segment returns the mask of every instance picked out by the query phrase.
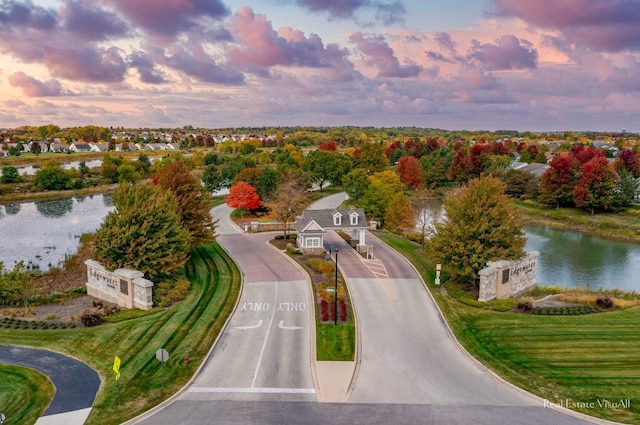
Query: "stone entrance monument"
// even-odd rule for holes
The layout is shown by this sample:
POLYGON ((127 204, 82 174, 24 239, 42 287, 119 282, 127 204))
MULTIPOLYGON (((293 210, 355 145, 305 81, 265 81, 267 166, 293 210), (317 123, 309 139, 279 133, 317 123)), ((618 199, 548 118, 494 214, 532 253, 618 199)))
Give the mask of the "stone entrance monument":
POLYGON ((113 303, 125 308, 138 308, 144 310, 149 310, 153 308, 152 293, 152 288, 154 283, 144 278, 142 272, 128 269, 117 269, 112 272, 108 271, 99 262, 92 260, 86 260, 87 272, 88 280, 86 284, 88 295, 92 296, 105 301, 113 303))
POLYGON ((501 299, 512 297, 533 288, 537 285, 536 273, 538 252, 534 251, 526 252, 526 257, 519 260, 511 261, 503 260, 487 263, 487 267, 483 269, 479 272, 480 281, 478 301, 489 301, 496 298, 501 299))

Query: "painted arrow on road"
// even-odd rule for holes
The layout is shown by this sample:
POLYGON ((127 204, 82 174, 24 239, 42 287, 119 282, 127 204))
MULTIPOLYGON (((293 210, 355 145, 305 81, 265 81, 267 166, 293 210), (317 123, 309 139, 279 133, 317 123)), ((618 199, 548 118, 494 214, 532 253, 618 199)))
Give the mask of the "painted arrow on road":
POLYGON ((259 320, 257 324, 252 326, 236 326, 235 328, 243 330, 254 329, 261 327, 263 323, 263 320, 259 320))
POLYGON ((287 330, 298 330, 303 329, 303 327, 295 326, 285 326, 284 324, 284 320, 280 320, 279 323, 279 328, 287 330))

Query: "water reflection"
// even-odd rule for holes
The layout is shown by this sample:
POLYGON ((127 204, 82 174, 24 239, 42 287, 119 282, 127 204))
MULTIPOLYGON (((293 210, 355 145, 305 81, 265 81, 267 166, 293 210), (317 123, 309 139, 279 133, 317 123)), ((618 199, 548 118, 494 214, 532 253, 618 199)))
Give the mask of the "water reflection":
POLYGON ((64 198, 60 199, 41 201, 35 201, 36 208, 41 215, 45 217, 53 218, 62 217, 66 214, 71 212, 73 208, 74 203, 73 198, 64 198))
POLYGON ((109 195, 96 195, 90 196, 57 199, 50 201, 27 202, 18 204, 4 205, 5 216, 0 221, 0 261, 3 261, 6 268, 12 268, 15 263, 19 261, 30 262, 43 270, 60 265, 64 260, 66 255, 74 254, 78 249, 80 235, 95 231, 109 211, 113 209, 109 195), (8 215, 10 209, 14 214, 8 215))

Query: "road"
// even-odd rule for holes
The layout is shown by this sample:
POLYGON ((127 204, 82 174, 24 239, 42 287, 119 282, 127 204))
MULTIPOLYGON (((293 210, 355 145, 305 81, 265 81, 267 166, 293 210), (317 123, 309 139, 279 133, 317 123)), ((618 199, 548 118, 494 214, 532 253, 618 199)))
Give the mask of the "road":
MULTIPOLYGON (((360 365, 348 403, 317 403, 311 372, 311 300, 305 276, 280 253, 267 244, 268 234, 244 235, 233 225, 221 219, 218 229, 220 243, 228 251, 244 273, 244 288, 236 310, 195 383, 175 401, 142 422, 155 425, 174 424, 418 424, 572 424, 590 423, 542 406, 543 402, 510 387, 487 373, 461 351, 447 331, 445 325, 419 277, 405 260, 370 234, 367 242, 374 244, 375 261, 361 259, 335 232, 326 236, 327 248, 340 249, 339 266, 346 279, 357 314, 360 337, 360 365)), ((324 203, 326 208, 335 207, 331 204, 345 199, 340 193, 324 203)), ((215 210, 216 217, 226 214, 225 206, 215 210)))

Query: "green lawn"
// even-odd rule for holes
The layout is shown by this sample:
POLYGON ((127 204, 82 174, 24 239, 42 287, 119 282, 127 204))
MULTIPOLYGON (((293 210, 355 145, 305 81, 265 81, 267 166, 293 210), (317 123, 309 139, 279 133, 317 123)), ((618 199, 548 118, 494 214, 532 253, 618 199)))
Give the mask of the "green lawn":
POLYGON ((38 418, 47 408, 53 396, 55 390, 53 385, 47 377, 34 370, 17 366, 0 364, 0 412, 6 416, 5 425, 35 423, 38 418))
POLYGON ((90 328, 54 331, 32 331, 0 330, 0 340, 6 344, 45 348, 68 354, 84 361, 96 369, 103 381, 87 424, 118 424, 147 410, 178 391, 190 378, 204 358, 231 312, 239 294, 240 274, 235 265, 218 244, 214 243, 191 251, 192 257, 186 268, 187 275, 192 283, 191 291, 188 297, 178 305, 165 311, 136 319, 90 328), (120 385, 122 405, 117 407, 117 392, 112 367, 115 355, 122 359, 120 385), (163 347, 171 354, 163 373, 160 363, 155 359, 155 351, 163 347), (187 364, 183 361, 187 355, 191 361, 187 364))
POLYGON ((426 255, 420 252, 419 246, 396 236, 384 234, 381 238, 413 262, 422 275, 459 340, 471 354, 510 382, 555 403, 569 399, 573 402, 587 403, 593 402, 596 407, 579 410, 587 414, 619 422, 640 424, 640 325, 640 308, 583 316, 538 316, 486 310, 465 305, 437 290, 433 284, 434 268, 426 255), (631 399, 631 408, 599 407, 607 401, 614 403, 627 399, 631 399))
POLYGON ((356 331, 354 322, 346 323, 341 323, 335 326, 333 323, 327 324, 323 324, 318 321, 316 325, 316 357, 318 361, 353 361, 355 354, 355 347, 356 331))

